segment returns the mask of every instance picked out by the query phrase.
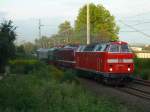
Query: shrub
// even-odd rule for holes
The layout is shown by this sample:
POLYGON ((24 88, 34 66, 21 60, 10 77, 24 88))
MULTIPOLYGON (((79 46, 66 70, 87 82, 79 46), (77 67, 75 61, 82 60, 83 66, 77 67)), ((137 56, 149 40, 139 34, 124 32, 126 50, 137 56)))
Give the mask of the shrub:
POLYGON ((60 69, 59 69, 53 66, 49 66, 49 70, 52 75, 52 77, 56 80, 61 81, 64 76, 63 70, 62 72, 60 69))
POLYGON ((150 66, 150 59, 141 59, 137 58, 133 61, 135 62, 135 67, 139 67, 140 69, 149 68, 150 66))
POLYGON ((150 79, 150 69, 149 71, 150 63, 150 59, 139 59, 137 58, 134 60, 135 64, 135 68, 134 75, 142 78, 143 79, 147 80, 150 79))
POLYGON ((58 81, 62 82, 65 81, 71 82, 75 80, 76 80, 77 83, 76 76, 76 75, 74 71, 72 70, 66 70, 65 72, 53 66, 49 66, 43 63, 36 60, 26 60, 20 59, 18 60, 12 60, 8 63, 10 63, 11 70, 11 73, 16 74, 33 74, 38 76, 39 78, 39 76, 44 77, 43 74, 43 73, 46 74, 45 77, 51 77, 58 81), (50 72, 51 74, 52 75, 48 75, 50 72))
POLYGON ((77 76, 76 72, 73 70, 66 70, 64 73, 64 75, 62 79, 62 82, 65 82, 63 81, 68 82, 74 82, 74 81, 78 83, 77 76))
POLYGON ((38 104, 38 98, 35 94, 35 91, 37 91, 33 84, 34 83, 38 84, 36 78, 29 76, 31 77, 19 76, 14 76, 3 80, 0 84, 1 91, 0 92, 0 106, 1 110, 5 111, 6 109, 10 109, 12 111, 16 112, 25 111, 35 108, 37 108, 38 104))
POLYGON ((38 67, 38 65, 39 67, 41 63, 36 60, 22 60, 18 59, 20 60, 11 60, 9 63, 9 64, 11 68, 11 73, 15 74, 19 73, 17 74, 28 74, 38 67))
POLYGON ((20 60, 11 60, 8 62, 12 65, 27 65, 25 64, 32 65, 37 64, 39 62, 37 60, 29 59, 31 60, 27 59, 29 60, 22 59, 18 59, 20 60))
POLYGON ((140 74, 141 78, 145 80, 149 80, 150 78, 150 69, 144 69, 140 74))
POLYGON ((80 86, 71 81, 71 83, 66 83, 65 81, 61 83, 59 82, 63 78, 68 81, 68 79, 71 80, 75 77, 73 76, 68 76, 73 73, 71 72, 73 71, 66 71, 65 73, 52 66, 47 66, 41 63, 37 68, 39 69, 34 69, 30 75, 12 75, 7 77, 0 81, 0 111, 5 112, 111 112, 123 112, 126 108, 118 103, 112 100, 110 100, 106 97, 96 97, 92 94, 84 89, 80 86))

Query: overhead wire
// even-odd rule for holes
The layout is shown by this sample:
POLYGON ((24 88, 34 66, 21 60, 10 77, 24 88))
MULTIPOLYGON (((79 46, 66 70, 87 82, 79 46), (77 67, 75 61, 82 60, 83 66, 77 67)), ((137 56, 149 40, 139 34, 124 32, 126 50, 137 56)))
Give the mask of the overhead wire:
POLYGON ((132 29, 137 32, 143 35, 148 38, 150 38, 150 35, 136 28, 131 25, 124 23, 121 19, 119 22, 128 27, 131 29, 132 29))
POLYGON ((136 24, 131 25, 133 26, 141 25, 145 24, 149 24, 150 22, 150 21, 148 22, 140 22, 136 24))

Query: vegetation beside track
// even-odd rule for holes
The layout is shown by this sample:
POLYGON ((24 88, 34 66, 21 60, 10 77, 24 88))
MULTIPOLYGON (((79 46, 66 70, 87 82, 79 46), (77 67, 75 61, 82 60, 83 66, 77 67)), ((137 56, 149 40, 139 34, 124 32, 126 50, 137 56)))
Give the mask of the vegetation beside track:
POLYGON ((150 80, 150 59, 140 59, 136 58, 135 61, 135 70, 134 75, 141 78, 145 80, 150 80))
POLYGON ((5 112, 124 112, 124 110, 128 110, 124 105, 120 104, 116 101, 112 101, 112 99, 105 97, 96 97, 93 95, 88 91, 81 87, 75 76, 74 72, 70 70, 66 71, 63 71, 56 68, 52 66, 48 66, 40 62, 31 60, 16 60, 10 62, 11 66, 11 67, 16 70, 11 70, 12 74, 11 73, 7 76, 6 76, 1 80, 0 81, 0 111, 5 112), (24 72, 24 70, 27 71, 31 71, 29 72, 24 72))

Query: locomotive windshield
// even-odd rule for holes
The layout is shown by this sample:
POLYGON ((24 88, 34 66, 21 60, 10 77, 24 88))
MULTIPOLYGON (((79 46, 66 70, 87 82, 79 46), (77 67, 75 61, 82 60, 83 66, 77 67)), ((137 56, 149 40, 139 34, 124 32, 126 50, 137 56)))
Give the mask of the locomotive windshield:
POLYGON ((123 44, 125 45, 121 45, 121 52, 131 52, 131 51, 128 46, 127 44, 123 44))
POLYGON ((115 45, 111 45, 109 51, 112 52, 119 52, 120 50, 119 49, 120 45, 114 44, 115 45))
POLYGON ((131 51, 128 46, 127 44, 120 44, 122 45, 117 44, 116 44, 109 45, 109 48, 107 48, 107 51, 116 53, 123 52, 121 53, 126 53, 131 52, 131 51))

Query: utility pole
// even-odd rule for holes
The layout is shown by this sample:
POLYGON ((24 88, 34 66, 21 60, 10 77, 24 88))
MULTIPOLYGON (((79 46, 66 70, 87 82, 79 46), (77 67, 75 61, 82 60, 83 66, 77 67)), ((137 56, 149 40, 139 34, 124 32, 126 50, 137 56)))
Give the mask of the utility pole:
POLYGON ((41 23, 41 19, 39 19, 39 38, 41 38, 41 25, 42 27, 41 23))
MULTIPOLYGON (((41 19, 39 19, 39 39, 42 38, 41 29, 41 27, 45 26, 41 24, 41 19)), ((43 49, 45 45, 43 41, 42 43, 42 47, 43 49)))
POLYGON ((89 0, 87 0, 87 44, 90 44, 90 7, 89 0))

